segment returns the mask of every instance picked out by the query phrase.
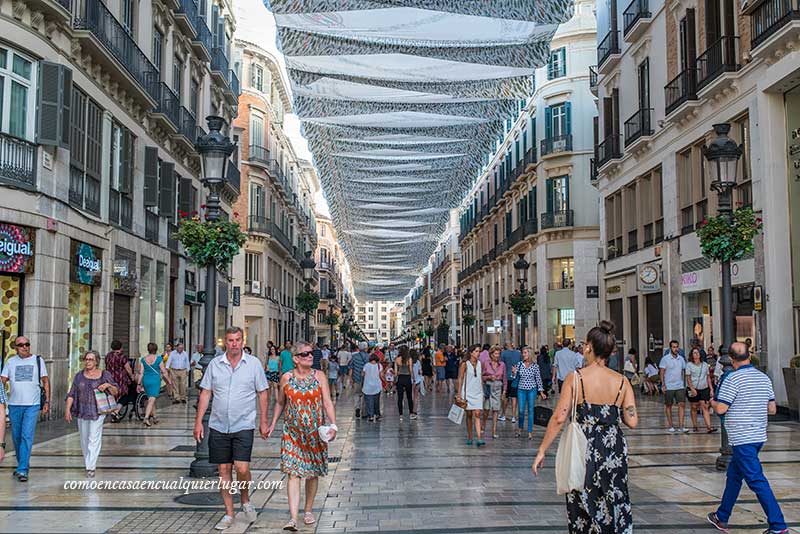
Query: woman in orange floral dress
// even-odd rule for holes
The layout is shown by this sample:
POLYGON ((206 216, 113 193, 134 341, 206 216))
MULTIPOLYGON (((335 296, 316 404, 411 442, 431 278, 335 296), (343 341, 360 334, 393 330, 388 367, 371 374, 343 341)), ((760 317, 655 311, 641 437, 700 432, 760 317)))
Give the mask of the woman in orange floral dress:
POLYGON ((318 477, 327 475, 327 443, 320 438, 318 428, 323 425, 326 418, 328 425, 332 427, 332 440, 336 436, 335 414, 327 378, 322 371, 312 369, 313 360, 312 345, 301 341, 296 347, 293 355, 294 369, 283 374, 280 381, 278 395, 269 432, 270 436, 285 406, 284 421, 281 448, 281 470, 288 475, 288 499, 291 518, 283 530, 296 531, 300 497, 300 480, 305 479, 306 496, 303 522, 307 525, 314 524, 313 504, 318 486, 318 477))

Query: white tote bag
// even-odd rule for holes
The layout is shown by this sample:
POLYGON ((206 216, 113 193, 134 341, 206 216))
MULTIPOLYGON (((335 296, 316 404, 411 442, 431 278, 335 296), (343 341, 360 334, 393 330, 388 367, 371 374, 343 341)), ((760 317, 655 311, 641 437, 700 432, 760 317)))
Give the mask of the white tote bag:
POLYGON ((448 416, 448 419, 458 425, 462 424, 463 418, 465 413, 464 409, 460 407, 455 404, 453 404, 450 409, 448 416))
POLYGON ((576 421, 577 393, 578 381, 581 375, 576 372, 576 379, 573 386, 572 417, 560 440, 557 451, 555 468, 556 472, 557 494, 566 494, 574 490, 583 490, 585 485, 587 439, 580 426, 576 421))

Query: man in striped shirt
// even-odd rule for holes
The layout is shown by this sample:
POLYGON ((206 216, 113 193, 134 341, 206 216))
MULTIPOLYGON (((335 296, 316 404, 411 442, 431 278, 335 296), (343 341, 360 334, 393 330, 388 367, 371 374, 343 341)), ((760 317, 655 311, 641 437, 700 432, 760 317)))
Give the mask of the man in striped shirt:
POLYGON ((707 519, 719 530, 728 532, 727 523, 739 494, 743 479, 756 495, 767 516, 769 527, 763 534, 784 534, 789 532, 784 517, 759 461, 758 454, 767 439, 767 416, 776 413, 776 402, 770 379, 751 365, 749 350, 744 343, 736 342, 731 345, 730 350, 734 371, 727 376, 720 386, 715 399, 710 402, 718 415, 725 415, 724 423, 732 450, 732 457, 728 467, 726 485, 720 506, 716 512, 708 514, 707 519))

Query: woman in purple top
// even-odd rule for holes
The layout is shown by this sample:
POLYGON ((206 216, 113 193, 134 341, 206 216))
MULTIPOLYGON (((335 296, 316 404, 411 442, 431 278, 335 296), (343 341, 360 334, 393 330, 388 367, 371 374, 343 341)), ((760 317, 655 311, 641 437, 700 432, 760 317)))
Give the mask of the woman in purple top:
POLYGON ((98 414, 97 403, 95 396, 95 389, 115 397, 119 394, 118 386, 109 372, 101 369, 99 365, 100 356, 97 351, 91 350, 83 354, 84 369, 76 374, 66 400, 65 419, 67 423, 71 423, 73 417, 77 418, 82 451, 84 458, 87 478, 95 477, 95 469, 101 446, 103 424, 106 414, 98 414))
POLYGON ((497 433, 497 423, 499 411, 501 410, 501 401, 506 392, 507 384, 507 376, 505 363, 500 360, 500 347, 494 347, 491 351, 489 360, 485 366, 482 366, 482 378, 485 386, 484 393, 484 409, 482 413, 482 417, 483 421, 482 428, 486 429, 486 423, 490 410, 492 417, 492 436, 495 440, 499 437, 497 433))

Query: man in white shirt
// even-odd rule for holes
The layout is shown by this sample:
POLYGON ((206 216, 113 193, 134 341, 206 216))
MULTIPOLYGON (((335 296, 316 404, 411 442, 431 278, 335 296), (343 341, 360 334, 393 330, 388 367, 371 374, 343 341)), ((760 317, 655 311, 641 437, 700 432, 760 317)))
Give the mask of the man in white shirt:
MULTIPOLYGON (((564 339, 563 344, 563 348, 555 353, 554 361, 554 366, 556 370, 556 375, 560 393, 564 381, 569 374, 579 367, 578 362, 579 355, 571 349, 572 345, 569 339, 564 339)), ((580 361, 583 362, 583 356, 580 354, 580 361)))
POLYGON ((189 354, 185 351, 183 343, 178 343, 175 349, 170 354, 166 367, 169 369, 171 380, 174 385, 172 389, 173 400, 173 404, 187 402, 186 398, 188 374, 190 363, 189 354))
POLYGON ((337 354, 339 366, 339 375, 341 378, 342 387, 346 389, 349 381, 350 383, 349 370, 349 366, 351 358, 351 352, 347 348, 346 344, 341 347, 337 354))
POLYGON ((196 352, 192 353, 190 364, 193 384, 202 377, 202 368, 199 362, 203 356, 203 349, 204 347, 202 343, 196 345, 196 352))
POLYGON ((32 354, 29 339, 24 336, 18 336, 14 343, 18 355, 8 358, 0 373, 1 387, 7 382, 11 384, 11 391, 8 400, 8 409, 18 466, 13 475, 21 482, 27 482, 28 478, 31 451, 34 441, 34 435, 40 411, 45 414, 49 412, 50 394, 50 384, 44 360, 40 356, 32 354), (42 389, 44 393, 44 401, 42 404, 42 389))
POLYGON ((321 350, 322 354, 322 359, 325 360, 329 360, 331 352, 329 348, 329 345, 325 344, 322 348, 321 350))

